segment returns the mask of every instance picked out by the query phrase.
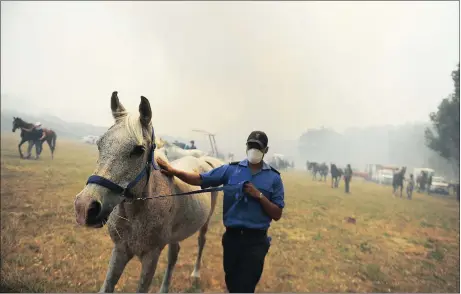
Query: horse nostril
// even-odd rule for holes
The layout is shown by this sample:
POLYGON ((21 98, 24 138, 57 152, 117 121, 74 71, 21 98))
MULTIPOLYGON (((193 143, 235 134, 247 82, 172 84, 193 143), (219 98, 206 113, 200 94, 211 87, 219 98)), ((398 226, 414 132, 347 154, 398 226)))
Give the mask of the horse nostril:
POLYGON ((87 216, 87 224, 93 224, 96 222, 99 215, 101 211, 101 203, 97 201, 93 200, 90 204, 88 209, 87 216))

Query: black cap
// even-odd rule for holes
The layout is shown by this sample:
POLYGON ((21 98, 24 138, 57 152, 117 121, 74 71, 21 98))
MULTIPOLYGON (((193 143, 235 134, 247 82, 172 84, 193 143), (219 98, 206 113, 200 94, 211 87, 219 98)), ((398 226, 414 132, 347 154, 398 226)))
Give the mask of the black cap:
POLYGON ((254 143, 258 143, 262 149, 266 148, 268 144, 268 138, 266 134, 264 132, 260 131, 255 131, 251 132, 247 140, 247 143, 254 142, 254 143))

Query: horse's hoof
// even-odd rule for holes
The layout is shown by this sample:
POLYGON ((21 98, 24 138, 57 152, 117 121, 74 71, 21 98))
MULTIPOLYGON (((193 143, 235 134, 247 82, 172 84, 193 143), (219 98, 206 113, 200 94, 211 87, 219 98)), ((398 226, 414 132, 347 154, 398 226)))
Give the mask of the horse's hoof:
POLYGON ((191 273, 190 277, 197 279, 201 278, 200 277, 200 272, 195 270, 191 273))

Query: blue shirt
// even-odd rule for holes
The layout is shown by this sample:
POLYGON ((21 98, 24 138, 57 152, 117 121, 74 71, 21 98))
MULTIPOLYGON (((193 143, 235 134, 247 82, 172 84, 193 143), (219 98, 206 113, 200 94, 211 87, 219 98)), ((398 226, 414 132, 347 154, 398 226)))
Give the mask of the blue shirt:
MULTIPOLYGON (((236 164, 227 164, 200 175, 202 180, 202 188, 214 187, 222 185, 236 185, 249 180, 261 193, 273 203, 284 209, 284 187, 280 176, 277 172, 273 171, 269 165, 264 162, 261 170, 257 173, 252 175, 250 168, 248 166, 248 160, 246 159, 236 164)), ((272 220, 269 215, 265 212, 259 201, 237 189, 232 191, 230 190, 224 190, 223 209, 223 222, 226 227, 233 227, 255 229, 268 229, 272 220)))

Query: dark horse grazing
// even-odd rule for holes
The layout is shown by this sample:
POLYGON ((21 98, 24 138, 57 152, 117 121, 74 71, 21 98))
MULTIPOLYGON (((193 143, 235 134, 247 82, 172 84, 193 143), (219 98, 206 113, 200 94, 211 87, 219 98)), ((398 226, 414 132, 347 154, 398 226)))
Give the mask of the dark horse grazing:
POLYGON ((318 171, 318 163, 316 162, 312 162, 306 161, 307 169, 309 171, 312 173, 312 178, 313 180, 316 179, 316 175, 318 171))
POLYGON ((50 147, 52 159, 54 158, 54 151, 56 147, 56 141, 57 135, 53 130, 44 128, 42 129, 46 135, 44 139, 40 142, 40 146, 37 146, 39 144, 35 144, 36 141, 40 139, 41 135, 35 132, 25 131, 23 128, 29 129, 33 127, 33 124, 25 122, 25 121, 18 117, 13 117, 13 127, 12 131, 15 132, 17 128, 21 128, 21 140, 18 146, 19 153, 21 158, 24 158, 21 149, 22 144, 29 141, 28 155, 27 158, 30 158, 31 153, 31 149, 34 144, 36 145, 36 156, 37 160, 40 154, 43 141, 46 141, 50 147))
POLYGON ((328 174, 328 166, 324 163, 320 164, 316 162, 311 162, 307 161, 306 163, 307 167, 307 170, 312 172, 312 179, 315 180, 316 178, 317 173, 319 173, 320 177, 320 181, 321 181, 323 177, 326 182, 326 177, 328 174))
POLYGON ((318 171, 320 175, 320 182, 322 179, 323 178, 325 182, 329 172, 329 169, 327 165, 325 164, 327 163, 323 163, 319 165, 318 166, 318 171))
POLYGON ((406 171, 406 167, 402 167, 399 171, 393 174, 393 182, 392 180, 393 191, 394 197, 398 187, 400 187, 400 197, 402 197, 403 184, 404 176, 406 171))
POLYGON ((332 179, 332 182, 331 187, 334 188, 338 188, 339 182, 341 178, 344 173, 342 170, 343 169, 337 168, 338 167, 334 164, 331 164, 330 167, 332 179))

